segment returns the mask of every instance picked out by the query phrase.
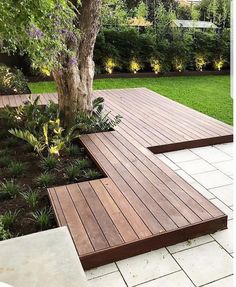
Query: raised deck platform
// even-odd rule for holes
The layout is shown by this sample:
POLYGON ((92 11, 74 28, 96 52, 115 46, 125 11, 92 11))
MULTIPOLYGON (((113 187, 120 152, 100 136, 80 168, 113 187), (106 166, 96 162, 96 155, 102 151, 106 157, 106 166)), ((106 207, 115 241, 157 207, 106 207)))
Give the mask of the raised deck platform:
POLYGON ((215 206, 156 157, 153 153, 232 141, 232 127, 167 99, 145 89, 129 89, 131 90, 97 91, 95 96, 104 96, 107 109, 112 111, 112 116, 118 113, 123 116, 122 122, 115 131, 81 136, 81 142, 107 177, 103 179, 51 189, 49 193, 60 225, 68 225, 75 243, 83 265, 86 269, 173 244, 222 229, 227 228, 227 217, 215 206))
MULTIPOLYGON (((104 97, 107 110, 111 110, 112 115, 121 114, 123 118, 121 124, 112 132, 100 133, 81 136, 81 142, 106 176, 102 179, 48 189, 59 226, 67 225, 70 231, 83 266, 87 269, 145 252, 173 244, 222 229, 227 228, 227 216, 154 155, 156 153, 233 141, 232 127, 168 99, 144 88, 120 90, 96 91, 94 95, 104 97)), ((26 96, 8 96, 0 98, 0 107, 6 105, 17 106, 28 98, 26 96)), ((57 102, 57 94, 40 95, 40 104, 46 104, 50 100, 57 102)))

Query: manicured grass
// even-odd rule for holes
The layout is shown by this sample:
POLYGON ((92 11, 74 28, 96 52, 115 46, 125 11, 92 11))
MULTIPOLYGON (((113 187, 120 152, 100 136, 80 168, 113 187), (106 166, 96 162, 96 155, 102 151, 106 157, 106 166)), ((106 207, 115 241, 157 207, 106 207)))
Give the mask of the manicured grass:
MULTIPOLYGON (((183 104, 194 109, 232 125, 233 123, 233 101, 230 95, 230 76, 203 76, 199 77, 180 77, 158 78, 121 79, 102 79, 94 81, 94 89, 108 89, 127 88, 146 87, 160 94, 183 104)), ((30 88, 33 93, 46 93, 55 92, 56 88, 54 82, 43 82, 39 83, 30 83, 30 88)))

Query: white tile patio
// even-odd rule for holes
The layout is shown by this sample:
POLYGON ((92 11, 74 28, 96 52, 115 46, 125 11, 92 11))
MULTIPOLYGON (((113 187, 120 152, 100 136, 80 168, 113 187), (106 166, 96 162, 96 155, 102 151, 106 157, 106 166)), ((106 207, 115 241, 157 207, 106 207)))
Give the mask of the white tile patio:
POLYGON ((158 250, 117 262, 116 264, 109 264, 86 272, 91 287, 121 287, 125 286, 150 287, 228 287, 233 287, 233 252, 233 241, 232 237, 233 217, 233 194, 232 177, 230 169, 232 166, 233 143, 225 144, 188 150, 166 153, 157 156, 171 168, 176 171, 188 181, 194 187, 223 211, 228 215, 228 230, 220 231, 214 234, 204 236, 158 250))

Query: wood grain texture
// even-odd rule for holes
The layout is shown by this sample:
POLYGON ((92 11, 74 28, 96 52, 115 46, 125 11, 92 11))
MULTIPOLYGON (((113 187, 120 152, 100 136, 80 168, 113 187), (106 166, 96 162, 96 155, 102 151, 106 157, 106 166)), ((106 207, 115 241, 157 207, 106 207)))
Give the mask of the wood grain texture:
MULTIPOLYGON (((232 127, 168 99, 146 89, 141 88, 109 91, 95 91, 94 96, 101 96, 105 98, 105 108, 111 111, 111 115, 121 114, 123 118, 121 124, 115 128, 115 131, 85 135, 81 136, 80 140, 95 163, 103 172, 105 178, 91 181, 47 189, 56 217, 59 226, 67 225, 69 229, 82 263, 85 269, 95 267, 145 252, 173 244, 222 229, 227 228, 227 216, 160 160, 155 154, 163 152, 233 141, 232 127)), ((0 97, 0 108, 6 105, 17 106, 26 100, 27 96, 6 96, 0 97)), ((57 94, 46 94, 40 96, 40 104, 44 105, 51 101, 57 102, 57 94)))

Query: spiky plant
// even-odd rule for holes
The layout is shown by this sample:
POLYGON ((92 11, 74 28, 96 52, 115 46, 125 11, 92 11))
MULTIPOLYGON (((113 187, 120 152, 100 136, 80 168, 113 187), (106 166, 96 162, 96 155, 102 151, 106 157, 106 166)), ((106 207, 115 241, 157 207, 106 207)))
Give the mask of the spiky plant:
POLYGON ((36 178, 36 183, 41 186, 44 187, 48 187, 52 185, 55 181, 55 176, 52 174, 48 172, 45 172, 43 173, 36 178))
POLYGON ((84 159, 77 160, 75 161, 75 165, 81 170, 82 170, 91 166, 91 162, 87 159, 84 158, 84 159))
POLYGON ((86 178, 91 180, 96 179, 101 177, 101 173, 98 171, 93 169, 89 169, 89 170, 84 171, 84 175, 86 178))
POLYGON ((52 156, 48 156, 48 157, 43 158, 40 163, 41 166, 44 171, 50 171, 56 168, 58 163, 58 159, 57 158, 52 156))
POLYGON ((50 208, 46 207, 42 209, 34 212, 32 214, 33 219, 40 228, 40 230, 42 230, 47 229, 50 225, 51 221, 53 217, 53 215, 52 208, 50 208))
POLYGON ((69 182, 72 182, 77 180, 80 175, 80 168, 76 167, 78 166, 74 164, 74 166, 72 163, 71 165, 65 168, 65 176, 69 182))
POLYGON ((12 163, 11 161, 8 167, 9 173, 10 171, 11 176, 15 177, 19 177, 23 175, 23 174, 26 170, 26 165, 24 163, 16 161, 12 161, 12 163))
POLYGON ((15 210, 14 212, 10 211, 8 211, 1 215, 1 222, 2 222, 5 229, 9 229, 15 222, 19 213, 20 213, 20 210, 15 210))
POLYGON ((38 204, 39 202, 39 192, 35 190, 32 190, 30 187, 28 190, 21 193, 22 197, 23 197, 30 208, 34 210, 38 204))
POLYGON ((0 199, 11 198, 12 198, 19 194, 21 190, 20 186, 16 184, 13 180, 5 180, 5 182, 1 182, 0 185, 0 199))

